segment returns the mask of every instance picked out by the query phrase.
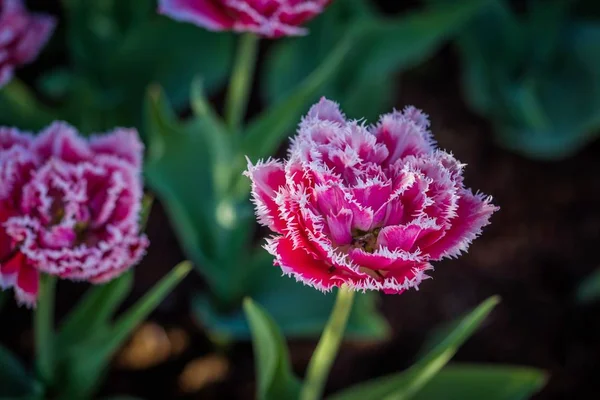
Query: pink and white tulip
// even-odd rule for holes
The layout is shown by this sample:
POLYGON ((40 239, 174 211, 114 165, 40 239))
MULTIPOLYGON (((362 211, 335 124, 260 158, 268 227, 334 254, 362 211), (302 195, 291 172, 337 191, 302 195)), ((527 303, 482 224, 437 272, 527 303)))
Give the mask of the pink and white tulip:
POLYGON ((0 88, 10 81, 14 73, 14 69, 30 62, 34 60, 53 32, 56 22, 53 17, 46 15, 29 13, 24 6, 22 0, 0 0, 0 88))
POLYGON ((177 0, 159 0, 159 12, 179 21, 190 22, 207 29, 215 31, 224 31, 231 30, 239 32, 251 32, 269 38, 277 38, 283 36, 301 35, 306 33, 306 29, 302 25, 322 12, 331 0, 177 0))
POLYGON ((252 194, 259 222, 275 232, 265 246, 285 274, 323 291, 345 284, 355 290, 379 290, 389 293, 400 293, 409 288, 415 288, 427 277, 426 272, 433 269, 429 262, 460 255, 479 234, 497 208, 491 204, 491 198, 464 188, 462 173, 464 166, 450 154, 436 148, 430 132, 428 117, 415 107, 383 115, 376 126, 366 126, 360 122, 347 120, 334 102, 324 99, 313 106, 301 123, 285 161, 269 160, 252 165, 250 161, 246 175, 252 180, 252 194))
POLYGON ((92 137, 88 140, 81 138, 74 128, 64 123, 56 122, 35 137, 11 128, 0 128, 0 286, 4 289, 13 288, 18 302, 35 307, 37 297, 39 274, 46 273, 65 279, 102 283, 117 276, 138 262, 143 256, 148 245, 148 239, 139 233, 140 227, 138 221, 142 197, 141 165, 143 148, 135 130, 117 129, 110 134, 92 137))

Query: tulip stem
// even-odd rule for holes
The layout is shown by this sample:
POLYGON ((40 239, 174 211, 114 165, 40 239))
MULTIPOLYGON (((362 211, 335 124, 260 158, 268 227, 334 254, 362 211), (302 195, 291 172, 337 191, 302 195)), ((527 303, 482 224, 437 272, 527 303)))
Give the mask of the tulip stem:
POLYGON ((234 67, 230 81, 225 106, 225 118, 229 128, 232 133, 236 133, 239 128, 246 111, 252 80, 254 73, 259 40, 258 36, 250 33, 247 33, 240 36, 234 67))
POLYGON ((54 349, 53 326, 56 277, 46 274, 41 274, 37 305, 34 314, 34 331, 36 354, 36 363, 37 371, 42 381, 48 385, 53 382, 54 372, 54 349))
POLYGON ((309 363, 300 397, 301 400, 320 400, 322 396, 329 373, 338 352, 352 307, 355 292, 343 286, 338 291, 335 303, 326 326, 309 363))

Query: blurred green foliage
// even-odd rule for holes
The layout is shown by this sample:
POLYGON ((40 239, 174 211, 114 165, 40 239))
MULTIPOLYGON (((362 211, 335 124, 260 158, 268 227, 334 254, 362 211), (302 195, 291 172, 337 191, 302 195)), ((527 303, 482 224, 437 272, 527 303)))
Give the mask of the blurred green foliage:
POLYGON ((41 75, 35 88, 45 100, 44 104, 38 101, 29 88, 15 81, 0 92, 0 124, 18 126, 23 129, 39 130, 54 119, 66 120, 86 133, 110 130, 117 126, 140 126, 146 88, 151 83, 161 83, 172 102, 179 108, 187 104, 190 84, 194 76, 201 75, 210 91, 221 88, 228 76, 233 52, 234 35, 209 32, 189 24, 180 23, 157 14, 155 0, 122 1, 118 0, 63 0, 64 20, 52 41, 65 41, 58 48, 66 48, 67 63, 58 65, 41 75))
POLYGON ((579 285, 575 293, 575 300, 578 302, 583 304, 592 303, 600 299, 600 269, 598 269, 582 280, 579 285))
POLYGON ((310 35, 300 38, 289 38, 278 41, 267 55, 263 78, 262 95, 269 103, 276 103, 295 85, 329 54, 334 43, 353 29, 361 25, 363 33, 354 39, 352 49, 343 66, 322 90, 322 95, 339 102, 342 108, 350 118, 363 118, 374 123, 379 114, 388 110, 399 87, 394 79, 397 74, 424 61, 449 39, 484 6, 487 0, 466 0, 452 1, 451 5, 444 4, 426 9, 392 17, 385 16, 376 10, 372 2, 368 0, 347 0, 334 2, 328 10, 309 24, 310 35))
MULTIPOLYGON (((447 365, 463 343, 467 341, 482 325, 499 301, 498 297, 491 297, 462 317, 453 322, 443 329, 444 334, 436 337, 434 345, 427 351, 407 370, 361 383, 334 394, 327 398, 331 400, 396 399, 461 399, 520 400, 528 398, 545 385, 546 375, 537 369, 508 366, 500 367, 473 364, 469 365, 455 364, 447 365)), ((257 379, 257 399, 266 400, 297 397, 301 382, 292 372, 285 340, 279 328, 266 311, 251 300, 246 300, 244 308, 252 330, 257 379)))
POLYGON ((91 287, 65 318, 61 322, 58 329, 50 334, 51 347, 56 358, 52 359, 52 368, 53 375, 48 382, 35 374, 29 374, 21 363, 0 345, 0 399, 17 399, 40 400, 48 398, 65 399, 90 399, 102 382, 114 354, 126 341, 135 328, 155 309, 192 268, 187 261, 177 266, 131 307, 118 316, 116 311, 130 293, 133 285, 133 271, 129 271, 108 283, 91 287))
MULTIPOLYGON (((599 15, 591 13, 586 1, 558 0, 529 0, 523 13, 517 13, 505 0, 493 0, 459 35, 457 41, 463 66, 463 87, 466 98, 471 108, 492 122, 498 142, 508 148, 529 157, 552 160, 570 156, 582 148, 600 132, 600 22, 599 15)), ((449 2, 434 0, 430 3, 449 2)))

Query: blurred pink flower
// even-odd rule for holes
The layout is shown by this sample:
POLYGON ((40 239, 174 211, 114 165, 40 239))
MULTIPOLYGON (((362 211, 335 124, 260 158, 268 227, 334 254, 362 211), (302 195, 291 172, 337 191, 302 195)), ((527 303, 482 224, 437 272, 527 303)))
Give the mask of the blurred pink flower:
POLYGON ((54 29, 56 21, 53 17, 45 15, 28 13, 23 4, 22 0, 0 0, 0 88, 11 80, 15 68, 28 63, 34 60, 51 35, 54 29))
POLYGON ((264 37, 277 38, 282 36, 301 35, 306 33, 306 29, 300 26, 322 12, 331 0, 159 0, 159 12, 180 21, 190 22, 210 30, 218 31, 229 30, 240 32, 252 32, 264 37))
POLYGON ((301 122, 298 134, 292 141, 288 159, 283 161, 270 160, 249 166, 246 175, 252 180, 252 193, 259 222, 278 234, 267 240, 266 248, 275 258, 283 273, 323 291, 345 284, 357 290, 381 290, 387 293, 400 293, 406 289, 418 286, 432 268, 430 261, 460 255, 481 231, 497 208, 491 204, 491 198, 473 193, 463 186, 462 165, 450 154, 436 148, 431 135, 427 116, 415 108, 407 107, 404 111, 383 115, 377 125, 367 127, 358 121, 348 121, 335 103, 322 98, 301 122))
POLYGON ((40 272, 56 275, 61 278, 101 283, 112 279, 138 262, 144 254, 148 244, 147 238, 139 233, 139 216, 142 196, 141 167, 143 147, 135 130, 117 129, 110 134, 92 137, 88 140, 79 137, 75 129, 64 123, 56 122, 35 137, 12 128, 0 128, 0 286, 4 289, 13 287, 18 301, 32 307, 36 302, 40 272))

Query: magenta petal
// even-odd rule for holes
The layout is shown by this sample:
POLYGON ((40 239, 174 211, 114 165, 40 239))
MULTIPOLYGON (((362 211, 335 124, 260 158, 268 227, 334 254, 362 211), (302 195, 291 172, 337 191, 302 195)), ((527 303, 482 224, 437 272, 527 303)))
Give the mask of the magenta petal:
POLYGON ((389 183, 375 183, 371 184, 368 184, 358 187, 353 188, 352 192, 355 199, 364 207, 368 207, 375 211, 380 209, 388 200, 392 193, 391 188, 389 183))
POLYGON ((341 210, 349 208, 349 204, 345 197, 345 194, 340 187, 334 186, 325 187, 321 186, 315 189, 315 194, 318 206, 321 212, 326 215, 336 214, 340 212, 341 210))
POLYGON ((19 41, 16 47, 14 56, 18 64, 26 64, 32 62, 38 55, 41 50, 49 39, 56 25, 56 20, 52 17, 44 15, 38 15, 32 14, 28 27, 19 41))
POLYGON ((406 268, 423 262, 423 260, 418 253, 410 253, 402 250, 392 251, 382 247, 373 253, 369 253, 360 248, 352 248, 348 253, 351 260, 356 264, 375 271, 380 270, 388 270, 406 268))
POLYGON ((421 110, 413 106, 406 106, 402 113, 403 117, 413 122, 415 125, 424 130, 428 130, 430 126, 429 116, 421 110))
POLYGON ((19 304, 23 304, 29 307, 35 307, 39 288, 39 274, 36 269, 24 263, 22 267, 19 271, 17 280, 14 287, 16 298, 19 304))
POLYGON ((193 23, 204 28, 217 31, 231 29, 235 21, 226 11, 221 1, 215 0, 159 0, 159 13, 166 15, 176 20, 180 21, 193 23))
POLYGON ((415 250, 415 244, 418 244, 418 240, 431 232, 438 231, 440 228, 431 223, 425 222, 420 223, 413 223, 403 226, 388 226, 383 228, 380 232, 378 238, 378 244, 392 250, 404 250, 410 252, 415 250))
POLYGON ((410 155, 420 155, 429 153, 433 150, 432 141, 429 132, 422 127, 411 120, 404 117, 401 113, 396 112, 382 116, 380 122, 373 132, 379 143, 383 143, 387 148, 389 152, 389 156, 385 163, 392 164, 398 160, 410 155))
POLYGON ((75 128, 64 122, 55 122, 40 133, 35 142, 33 148, 42 158, 47 159, 52 157, 56 157, 69 162, 79 162, 87 160, 91 158, 92 154, 88 145, 83 139, 79 137, 75 128))
POLYGON ((474 195, 468 190, 464 190, 459 198, 458 203, 457 215, 452 221, 450 228, 446 230, 445 235, 426 249, 434 260, 444 257, 454 257, 467 250, 472 240, 480 234, 483 227, 489 224, 489 220, 491 216, 498 208, 490 203, 491 198, 480 195, 474 195))
POLYGON ((334 242, 339 246, 350 244, 352 241, 352 235, 351 231, 353 216, 352 211, 345 209, 340 211, 337 215, 333 216, 327 216, 327 221, 330 233, 332 237, 334 242))
POLYGON ((46 15, 29 13, 25 8, 22 0, 2 0, 0 3, 0 88, 10 81, 14 74, 14 69, 18 67, 33 61, 37 56, 50 37, 57 21, 52 17, 46 15))
POLYGON ((325 291, 329 290, 336 284, 336 279, 329 271, 331 267, 324 262, 312 257, 301 248, 294 248, 292 241, 284 237, 277 237, 268 241, 266 248, 270 253, 276 257, 275 261, 281 268, 284 274, 294 276, 297 280, 301 281, 305 284, 310 285, 320 290, 325 291))
POLYGON ((23 148, 29 148, 30 145, 34 137, 29 133, 21 132, 14 128, 0 127, 0 151, 8 150, 14 147, 19 146, 23 148))
POLYGON ((6 289, 12 287, 16 284, 19 272, 24 264, 25 262, 25 258, 22 253, 18 252, 0 264, 0 289, 6 289))
POLYGON ((252 180, 252 195, 256 210, 260 223, 268 227, 278 233, 282 233, 286 226, 286 222, 280 215, 279 209, 276 200, 277 193, 281 187, 284 187, 286 180, 285 172, 282 164, 274 161, 268 161, 265 163, 259 163, 253 166, 248 160, 248 170, 245 174, 252 180))
POLYGON ((142 158, 144 147, 135 129, 118 128, 107 134, 95 135, 90 138, 90 148, 95 152, 99 154, 105 154, 117 156, 127 161, 137 168, 141 167, 142 158))
POLYGON ((320 120, 342 123, 346 121, 345 117, 341 111, 338 104, 323 97, 322 97, 319 102, 311 107, 308 113, 308 117, 320 120))

